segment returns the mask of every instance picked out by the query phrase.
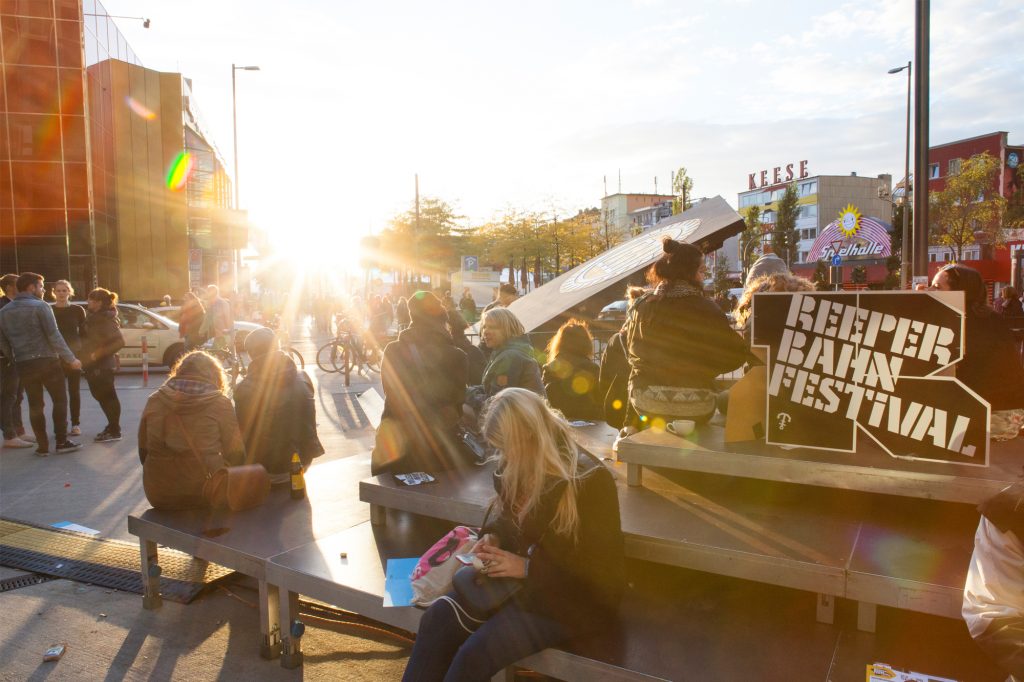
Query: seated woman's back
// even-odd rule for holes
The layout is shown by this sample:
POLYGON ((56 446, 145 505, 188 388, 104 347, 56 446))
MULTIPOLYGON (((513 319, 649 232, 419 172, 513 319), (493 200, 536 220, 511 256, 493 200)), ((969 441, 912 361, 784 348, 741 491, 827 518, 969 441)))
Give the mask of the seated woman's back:
POLYGON ((168 509, 200 508, 207 506, 203 496, 203 486, 208 475, 226 466, 241 464, 245 461, 245 450, 231 401, 225 394, 227 380, 217 361, 206 353, 195 351, 184 356, 174 368, 165 384, 149 397, 139 425, 139 454, 143 467, 143 485, 148 500, 155 508, 168 509))
POLYGON ((542 378, 548 401, 555 408, 559 410, 570 420, 601 420, 603 416, 599 386, 600 367, 592 360, 593 341, 586 323, 580 320, 571 320, 562 325, 548 346, 549 361, 543 368, 542 378))

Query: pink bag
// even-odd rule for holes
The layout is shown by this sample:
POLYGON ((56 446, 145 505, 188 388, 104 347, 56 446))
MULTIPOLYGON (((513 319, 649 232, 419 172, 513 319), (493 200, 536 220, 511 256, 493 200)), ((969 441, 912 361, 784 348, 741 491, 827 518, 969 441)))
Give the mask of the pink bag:
POLYGON ((455 558, 456 554, 472 553, 479 539, 477 529, 462 526, 457 526, 438 541, 421 557, 412 574, 412 585, 414 594, 413 603, 422 606, 428 606, 452 589, 452 579, 455 573, 462 564, 455 558))

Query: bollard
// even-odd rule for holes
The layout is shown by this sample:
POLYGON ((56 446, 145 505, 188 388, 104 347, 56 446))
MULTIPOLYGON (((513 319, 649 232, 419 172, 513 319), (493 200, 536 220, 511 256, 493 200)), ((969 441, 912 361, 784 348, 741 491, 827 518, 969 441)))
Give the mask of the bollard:
POLYGON ((143 387, 148 387, 149 369, 148 344, 147 338, 144 334, 141 338, 142 361, 143 379, 143 387))

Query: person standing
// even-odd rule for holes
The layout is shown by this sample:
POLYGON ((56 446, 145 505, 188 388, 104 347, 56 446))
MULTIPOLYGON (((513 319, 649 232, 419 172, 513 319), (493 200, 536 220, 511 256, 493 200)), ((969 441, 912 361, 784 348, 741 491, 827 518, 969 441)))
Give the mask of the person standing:
POLYGON ((233 328, 233 319, 231 305, 228 301, 220 296, 219 287, 211 284, 207 288, 207 305, 201 331, 202 335, 214 341, 214 348, 227 351, 231 346, 231 336, 233 328))
MULTIPOLYGON (((61 335, 73 353, 80 356, 84 323, 87 314, 81 306, 70 303, 70 299, 74 294, 74 290, 69 280, 58 280, 53 286, 51 292, 55 300, 53 312, 61 335)), ((81 401, 81 391, 80 387, 82 371, 63 367, 67 383, 71 427, 68 435, 76 436, 81 435, 80 421, 81 401)))
POLYGON ((204 339, 201 332, 205 315, 205 310, 200 299, 195 293, 187 292, 183 298, 183 303, 179 320, 179 337, 183 339, 186 353, 202 345, 204 339))
POLYGON ((459 302, 459 308, 466 323, 469 325, 476 323, 476 314, 477 308, 475 300, 468 288, 464 288, 462 296, 459 302))
POLYGON ((72 369, 80 370, 82 366, 59 332, 52 309, 42 299, 44 290, 44 276, 26 271, 19 276, 16 283, 17 294, 14 299, 0 310, 0 348, 6 356, 14 359, 16 370, 28 397, 30 419, 37 442, 36 455, 48 456, 49 448, 44 410, 44 389, 50 395, 53 405, 52 414, 57 453, 69 452, 82 447, 67 438, 67 392, 61 361, 72 369))
POLYGON ((95 442, 108 442, 121 440, 120 414, 121 407, 115 388, 116 354, 125 344, 118 325, 116 305, 118 295, 103 288, 96 288, 87 297, 89 311, 85 319, 82 355, 85 377, 92 396, 100 405, 107 420, 107 426, 94 438, 95 442))
POLYGON ((500 285, 497 298, 486 305, 482 313, 487 313, 492 309, 498 307, 507 307, 513 302, 518 299, 518 290, 511 284, 505 283, 500 285))
MULTIPOLYGON (((0 350, 0 427, 3 431, 3 447, 8 448, 28 448, 34 445, 34 437, 25 433, 21 416, 22 389, 16 370, 13 358, 9 357, 0 350)), ((0 280, 0 310, 12 301, 15 295, 17 274, 5 274, 0 280)))

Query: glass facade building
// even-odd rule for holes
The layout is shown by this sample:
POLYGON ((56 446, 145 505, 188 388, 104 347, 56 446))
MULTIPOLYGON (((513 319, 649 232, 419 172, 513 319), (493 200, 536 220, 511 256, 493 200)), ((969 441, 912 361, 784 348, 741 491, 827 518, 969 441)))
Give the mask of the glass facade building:
POLYGON ((0 272, 38 271, 50 281, 65 277, 81 292, 97 284, 119 291, 126 300, 156 300, 167 292, 178 298, 191 285, 213 282, 225 284, 215 271, 223 250, 234 246, 228 236, 244 237, 245 231, 223 226, 239 222, 230 209, 231 185, 222 160, 202 128, 189 82, 178 74, 146 70, 99 0, 0 0, 0 272), (194 170, 183 189, 168 188, 167 169, 183 150, 192 153, 194 170), (189 272, 189 262, 209 260, 212 271, 189 272))

